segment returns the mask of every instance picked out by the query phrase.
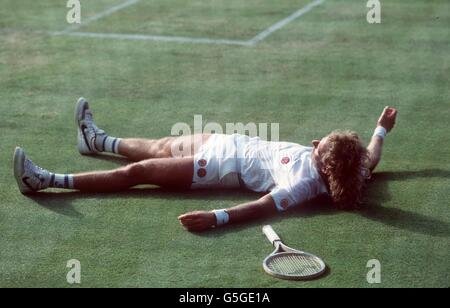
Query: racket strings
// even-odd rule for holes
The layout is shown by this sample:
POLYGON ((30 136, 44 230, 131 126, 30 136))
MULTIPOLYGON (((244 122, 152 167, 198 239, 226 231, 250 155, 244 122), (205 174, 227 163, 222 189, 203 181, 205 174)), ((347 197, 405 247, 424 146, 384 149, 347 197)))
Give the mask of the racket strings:
POLYGON ((309 276, 314 275, 321 271, 322 267, 321 263, 314 259, 315 258, 299 254, 284 254, 282 255, 275 256, 268 262, 267 266, 273 271, 280 274, 288 276, 292 275, 295 276, 309 276))

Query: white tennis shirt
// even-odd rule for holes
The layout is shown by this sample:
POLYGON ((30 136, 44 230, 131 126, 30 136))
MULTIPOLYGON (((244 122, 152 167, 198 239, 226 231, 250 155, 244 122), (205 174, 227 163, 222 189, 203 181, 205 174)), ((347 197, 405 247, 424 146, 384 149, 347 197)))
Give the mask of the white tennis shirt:
POLYGON ((314 164, 311 156, 313 148, 287 142, 273 142, 261 140, 259 137, 238 136, 238 152, 242 155, 239 160, 240 164, 240 172, 241 178, 247 188, 259 192, 269 192, 275 202, 277 209, 283 211, 291 207, 313 198, 323 193, 327 193, 327 187, 320 175, 314 164))

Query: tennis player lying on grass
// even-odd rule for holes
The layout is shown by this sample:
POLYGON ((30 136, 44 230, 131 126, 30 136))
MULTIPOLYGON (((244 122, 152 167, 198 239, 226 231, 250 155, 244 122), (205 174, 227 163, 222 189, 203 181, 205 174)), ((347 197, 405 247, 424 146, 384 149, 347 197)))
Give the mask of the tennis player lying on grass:
POLYGON ((16 148, 14 156, 14 174, 21 193, 32 193, 51 187, 91 192, 111 192, 128 189, 141 184, 151 184, 165 187, 180 188, 233 188, 240 187, 267 194, 258 200, 226 209, 210 211, 195 211, 179 216, 180 223, 190 231, 200 231, 229 223, 241 222, 285 210, 327 192, 338 208, 345 209, 353 209, 358 203, 365 179, 380 161, 384 136, 394 127, 397 111, 393 108, 386 107, 381 114, 369 146, 365 148, 356 133, 335 131, 320 140, 312 140, 313 147, 306 147, 293 143, 264 141, 257 137, 252 138, 244 135, 201 134, 189 136, 169 137, 157 140, 143 139, 122 139, 109 136, 95 125, 92 114, 87 101, 81 97, 76 106, 76 123, 78 127, 78 149, 81 154, 91 154, 110 153, 121 155, 135 162, 124 167, 109 171, 99 171, 76 174, 55 174, 37 166, 27 157, 21 148, 16 148))

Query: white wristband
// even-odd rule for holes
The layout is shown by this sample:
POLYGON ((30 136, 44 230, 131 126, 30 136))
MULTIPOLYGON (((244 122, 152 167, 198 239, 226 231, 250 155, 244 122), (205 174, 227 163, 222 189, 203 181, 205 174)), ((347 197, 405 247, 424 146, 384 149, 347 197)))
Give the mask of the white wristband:
POLYGON ((227 224, 229 220, 229 215, 225 209, 220 209, 222 210, 213 210, 214 215, 215 213, 216 219, 216 225, 219 226, 227 224))
POLYGON ((382 126, 377 126, 377 127, 374 132, 373 136, 378 136, 383 139, 385 138, 387 134, 387 130, 382 126))

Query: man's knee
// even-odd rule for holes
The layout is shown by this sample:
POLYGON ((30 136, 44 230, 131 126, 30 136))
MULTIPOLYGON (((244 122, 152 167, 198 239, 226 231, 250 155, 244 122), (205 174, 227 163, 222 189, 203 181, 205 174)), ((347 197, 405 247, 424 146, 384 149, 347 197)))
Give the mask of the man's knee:
POLYGON ((158 145, 158 149, 156 157, 163 158, 168 158, 172 157, 172 145, 174 142, 175 138, 173 137, 167 137, 160 139, 158 145))
POLYGON ((145 166, 140 163, 134 163, 124 167, 122 171, 124 176, 128 179, 133 180, 142 180, 146 174, 146 170, 145 166))

